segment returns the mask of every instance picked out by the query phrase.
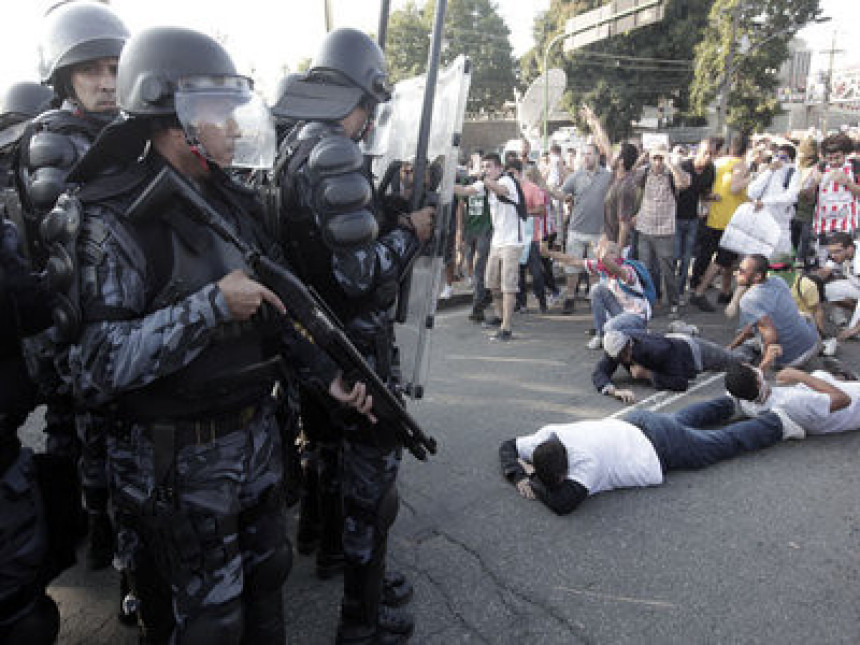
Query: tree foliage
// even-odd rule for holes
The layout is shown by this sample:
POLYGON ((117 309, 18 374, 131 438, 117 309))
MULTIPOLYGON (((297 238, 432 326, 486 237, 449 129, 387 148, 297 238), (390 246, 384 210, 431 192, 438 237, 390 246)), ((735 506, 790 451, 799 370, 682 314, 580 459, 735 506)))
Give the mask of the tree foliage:
MULTIPOLYGON (((472 81, 467 110, 472 113, 497 111, 505 101, 514 99, 513 90, 516 84, 515 64, 509 39, 509 31, 491 0, 450 0, 447 5, 441 63, 448 64, 462 53, 472 60, 472 81)), ((435 4, 432 0, 419 9, 413 1, 401 9, 391 13, 388 30, 386 53, 391 78, 394 82, 426 72, 435 8, 435 4)))
MULTIPOLYGON (((664 18, 661 22, 591 44, 570 54, 564 54, 562 42, 553 46, 548 59, 548 68, 561 67, 568 76, 568 90, 565 94, 564 103, 578 121, 576 106, 586 103, 592 107, 613 141, 628 137, 632 131, 632 123, 640 118, 644 106, 657 104, 660 99, 672 99, 677 112, 685 111, 689 103, 689 87, 692 80, 692 61, 694 47, 701 38, 707 23, 710 7, 714 0, 666 0, 664 18), (671 65, 655 61, 635 60, 625 57, 690 61, 690 66, 671 65)), ((523 79, 530 81, 543 71, 543 56, 550 39, 563 31, 569 18, 605 4, 605 0, 552 0, 550 8, 535 19, 534 32, 536 47, 520 60, 523 79)))
POLYGON ((695 113, 704 115, 711 101, 718 98, 723 82, 728 81, 730 90, 726 121, 730 126, 747 131, 766 128, 780 111, 776 93, 779 67, 789 57, 788 42, 804 25, 818 17, 821 12, 819 0, 758 0, 754 3, 747 0, 716 0, 713 5, 703 40, 696 46, 695 78, 691 91, 692 108, 695 113), (732 71, 728 69, 730 49, 733 53, 732 71), (734 40, 732 24, 736 14, 734 40))

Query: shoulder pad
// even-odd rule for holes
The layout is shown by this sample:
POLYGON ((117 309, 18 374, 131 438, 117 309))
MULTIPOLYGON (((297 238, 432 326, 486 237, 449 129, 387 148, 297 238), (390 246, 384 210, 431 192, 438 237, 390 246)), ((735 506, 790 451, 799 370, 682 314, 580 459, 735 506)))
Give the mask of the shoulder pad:
POLYGON ((311 175, 311 181, 314 182, 320 178, 328 176, 360 171, 364 166, 364 158, 360 148, 354 141, 343 135, 336 134, 322 139, 313 147, 308 160, 308 164, 311 175))
POLYGON ((334 134, 343 134, 343 130, 341 126, 324 122, 314 121, 306 124, 300 131, 298 135, 298 140, 302 141, 315 138, 320 138, 334 134))
POLYGON ((27 158, 28 166, 31 170, 46 167, 71 168, 77 158, 77 150, 69 137, 63 134, 46 130, 40 130, 35 132, 29 141, 27 151, 27 158))

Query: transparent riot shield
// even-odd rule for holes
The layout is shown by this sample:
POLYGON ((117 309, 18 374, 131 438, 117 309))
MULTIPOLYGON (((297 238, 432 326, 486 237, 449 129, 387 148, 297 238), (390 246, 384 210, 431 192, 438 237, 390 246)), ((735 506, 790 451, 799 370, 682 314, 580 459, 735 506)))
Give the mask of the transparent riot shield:
MULTIPOLYGON (((460 139, 471 77, 469 60, 461 55, 449 66, 439 71, 432 112, 432 121, 428 143, 428 175, 437 175, 427 183, 430 191, 422 202, 437 206, 434 237, 424 248, 406 277, 411 281, 400 293, 408 295, 408 303, 400 302, 401 314, 396 332, 401 361, 403 392, 415 399, 422 398, 429 370, 430 333, 433 328, 438 294, 440 290, 444 265, 444 252, 447 236, 456 234, 450 229, 453 216, 453 188, 458 164, 460 139)), ((391 101, 379 107, 374 132, 365 145, 365 153, 373 157, 373 174, 380 179, 394 163, 415 159, 425 86, 425 76, 419 76, 396 83, 391 101)))

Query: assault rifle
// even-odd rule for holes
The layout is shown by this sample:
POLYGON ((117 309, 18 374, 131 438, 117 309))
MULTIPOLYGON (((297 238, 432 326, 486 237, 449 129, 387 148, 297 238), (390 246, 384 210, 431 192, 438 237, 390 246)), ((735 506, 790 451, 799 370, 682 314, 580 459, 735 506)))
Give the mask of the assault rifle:
POLYGON ((179 198, 192 207, 189 215, 239 250, 253 273, 253 277, 277 294, 292 316, 311 336, 316 344, 324 350, 342 370, 347 380, 364 382, 373 400, 373 411, 376 416, 392 424, 404 446, 419 460, 427 460, 427 453, 436 454, 437 446, 435 439, 426 435, 402 403, 368 364, 340 327, 328 313, 326 305, 291 272, 265 255, 259 250, 238 236, 231 225, 175 170, 167 166, 162 169, 131 206, 127 215, 132 220, 142 218, 157 206, 166 204, 170 199, 179 198))

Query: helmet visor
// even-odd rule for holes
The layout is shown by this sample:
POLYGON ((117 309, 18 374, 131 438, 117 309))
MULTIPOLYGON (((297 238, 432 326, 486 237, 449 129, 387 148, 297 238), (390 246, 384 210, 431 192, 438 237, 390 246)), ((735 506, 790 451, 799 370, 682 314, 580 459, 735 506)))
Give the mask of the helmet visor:
POLYGON ((252 91, 250 79, 238 76, 217 76, 213 77, 197 77, 182 79, 175 94, 175 104, 177 116, 187 136, 200 150, 206 158, 224 168, 248 168, 263 169, 273 167, 276 150, 276 134, 274 121, 267 106, 260 96, 252 91))

